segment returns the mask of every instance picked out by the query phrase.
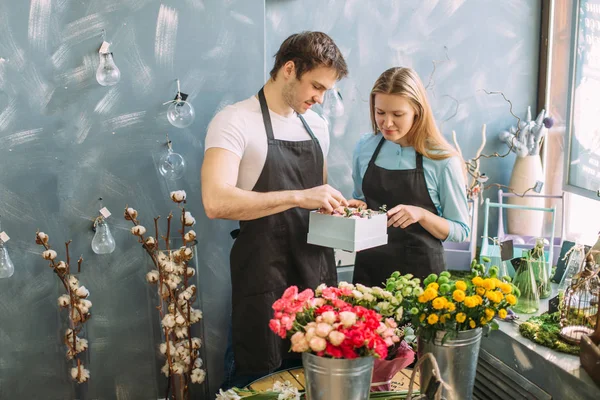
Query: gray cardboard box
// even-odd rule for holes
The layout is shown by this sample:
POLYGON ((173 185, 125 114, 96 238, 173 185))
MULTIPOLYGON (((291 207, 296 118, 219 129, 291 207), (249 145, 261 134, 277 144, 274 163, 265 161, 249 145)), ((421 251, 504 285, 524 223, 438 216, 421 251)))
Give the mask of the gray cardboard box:
POLYGON ((316 211, 311 211, 309 219, 309 229, 307 243, 354 252, 382 245, 387 244, 387 216, 385 213, 375 215, 370 218, 348 218, 337 216, 323 214, 316 211))

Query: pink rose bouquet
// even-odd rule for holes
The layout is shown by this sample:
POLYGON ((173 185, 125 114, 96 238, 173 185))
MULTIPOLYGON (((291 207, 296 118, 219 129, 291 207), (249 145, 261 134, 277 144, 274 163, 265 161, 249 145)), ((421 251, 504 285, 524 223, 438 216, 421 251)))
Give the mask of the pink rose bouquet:
POLYGON ((343 299, 351 296, 348 288, 320 287, 317 297, 310 288, 299 293, 296 285, 285 290, 282 297, 273 303, 274 316, 269 325, 271 330, 282 338, 290 338, 292 345, 291 350, 295 352, 311 352, 317 356, 349 359, 366 356, 373 356, 384 360, 388 354, 388 348, 399 342, 401 333, 393 318, 384 319, 378 312, 359 305, 353 305, 343 299))

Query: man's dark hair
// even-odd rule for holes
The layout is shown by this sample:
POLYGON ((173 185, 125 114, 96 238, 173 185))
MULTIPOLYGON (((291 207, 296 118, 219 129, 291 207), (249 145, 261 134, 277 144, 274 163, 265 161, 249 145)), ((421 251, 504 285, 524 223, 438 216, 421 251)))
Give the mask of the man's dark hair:
POLYGON ((348 75, 348 68, 341 52, 334 42, 327 34, 320 32, 310 32, 306 31, 289 36, 281 45, 278 51, 275 55, 275 63, 273 68, 270 72, 271 79, 275 80, 278 70, 289 61, 293 61, 295 65, 296 78, 300 79, 303 74, 319 67, 326 67, 333 68, 337 73, 337 80, 341 79, 348 75))

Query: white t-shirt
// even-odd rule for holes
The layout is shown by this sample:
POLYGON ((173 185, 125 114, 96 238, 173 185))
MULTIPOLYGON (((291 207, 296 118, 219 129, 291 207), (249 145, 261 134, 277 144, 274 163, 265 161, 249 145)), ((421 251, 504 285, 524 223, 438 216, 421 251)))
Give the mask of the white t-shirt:
MULTIPOLYGON (((222 148, 232 152, 241 158, 240 167, 236 186, 241 189, 252 190, 256 183, 261 173, 265 163, 267 154, 267 138, 259 102, 255 95, 248 99, 226 107, 218 113, 209 124, 205 142, 205 151, 211 148, 222 148)), ((311 139, 296 113, 292 113, 288 118, 270 111, 270 115, 275 139, 290 141, 301 141, 311 139)), ((303 116, 319 141, 325 161, 329 148, 329 134, 326 122, 317 114, 309 109, 303 116)))

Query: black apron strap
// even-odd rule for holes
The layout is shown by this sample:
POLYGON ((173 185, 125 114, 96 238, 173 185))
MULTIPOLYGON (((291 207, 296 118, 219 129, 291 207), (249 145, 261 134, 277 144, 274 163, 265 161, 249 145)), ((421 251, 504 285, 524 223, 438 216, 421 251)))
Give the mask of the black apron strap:
POLYGON ((369 162, 369 165, 375 164, 374 163, 383 145, 386 140, 383 136, 382 138, 378 144, 378 145, 371 158, 369 162))
POLYGON ((416 169, 420 171, 424 170, 423 169, 423 156, 422 154, 415 151, 416 155, 416 169))
POLYGON ((318 139, 315 136, 312 130, 302 115, 298 114, 298 116, 300 119, 306 130, 309 134, 312 140, 317 141, 315 142, 319 143, 318 139))
POLYGON ((273 130, 271 121, 268 107, 264 93, 264 88, 261 88, 258 94, 258 97, 261 109, 264 124, 268 140, 273 140, 274 138, 273 130))

